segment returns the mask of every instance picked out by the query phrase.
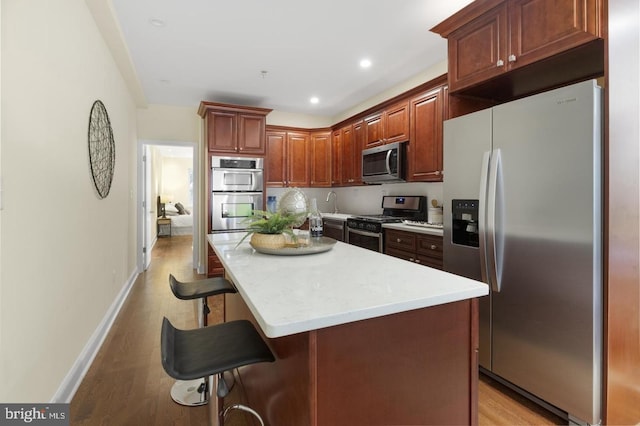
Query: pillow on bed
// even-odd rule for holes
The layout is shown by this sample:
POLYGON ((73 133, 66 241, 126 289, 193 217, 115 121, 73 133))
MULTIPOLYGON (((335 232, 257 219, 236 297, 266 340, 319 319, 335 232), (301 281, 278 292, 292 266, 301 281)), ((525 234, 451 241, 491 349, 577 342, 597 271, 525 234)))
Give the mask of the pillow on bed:
POLYGON ((165 211, 167 214, 172 213, 179 213, 178 209, 176 207, 173 203, 165 203, 165 211))
POLYGON ((183 215, 187 214, 184 207, 181 203, 176 203, 175 206, 179 215, 183 215))

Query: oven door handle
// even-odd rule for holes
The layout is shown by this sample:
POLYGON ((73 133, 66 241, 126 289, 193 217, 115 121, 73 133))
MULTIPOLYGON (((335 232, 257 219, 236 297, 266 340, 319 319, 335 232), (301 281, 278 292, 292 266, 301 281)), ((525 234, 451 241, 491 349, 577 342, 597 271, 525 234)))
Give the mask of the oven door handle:
POLYGON ((235 196, 250 196, 248 197, 262 196, 264 192, 246 191, 231 191, 227 190, 223 191, 221 190, 215 190, 211 192, 214 194, 212 195, 235 196))
POLYGON ((380 233, 375 233, 367 231, 364 231, 357 229, 352 228, 348 228, 348 232, 365 236, 373 237, 378 238, 380 237, 380 233))

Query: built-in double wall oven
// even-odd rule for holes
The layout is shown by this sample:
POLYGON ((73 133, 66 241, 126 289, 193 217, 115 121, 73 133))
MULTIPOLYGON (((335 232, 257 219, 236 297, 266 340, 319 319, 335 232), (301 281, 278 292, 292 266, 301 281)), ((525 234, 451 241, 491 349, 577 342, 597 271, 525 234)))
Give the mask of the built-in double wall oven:
POLYGON ((263 210, 263 190, 264 158, 211 156, 211 210, 212 214, 210 226, 212 233, 218 232, 241 231, 246 229, 247 223, 246 219, 252 215, 253 210, 263 210))

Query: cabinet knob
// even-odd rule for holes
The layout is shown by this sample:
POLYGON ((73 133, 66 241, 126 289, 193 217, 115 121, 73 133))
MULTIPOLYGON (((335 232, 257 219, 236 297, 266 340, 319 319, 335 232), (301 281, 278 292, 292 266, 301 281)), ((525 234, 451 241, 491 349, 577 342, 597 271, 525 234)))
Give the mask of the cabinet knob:
POLYGON ((510 62, 516 62, 516 56, 514 54, 510 54, 512 55, 509 55, 508 60, 510 62))
POLYGON ((397 243, 401 243, 402 240, 399 238, 397 238, 396 241, 397 243))
POLYGON ((409 258, 409 261, 414 262, 415 262, 414 258, 409 258))
POLYGON ((417 259, 416 258, 415 263, 420 264, 421 263, 419 259, 417 259))
POLYGON ((499 59, 496 64, 496 66, 500 67, 503 66, 504 66, 504 61, 501 59, 499 59))
POLYGON ((432 250, 436 250, 437 248, 437 246, 432 244, 430 247, 432 250))

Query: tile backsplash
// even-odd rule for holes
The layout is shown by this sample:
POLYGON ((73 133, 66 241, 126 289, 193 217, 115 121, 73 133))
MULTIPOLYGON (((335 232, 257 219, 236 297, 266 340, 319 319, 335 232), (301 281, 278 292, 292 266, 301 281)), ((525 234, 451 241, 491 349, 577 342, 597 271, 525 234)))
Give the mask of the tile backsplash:
MULTIPOLYGON (((355 214, 378 214, 382 212, 381 203, 383 195, 426 195, 429 206, 434 198, 438 200, 438 204, 442 205, 443 189, 442 183, 392 183, 394 184, 371 185, 348 187, 326 188, 298 188, 306 193, 309 200, 316 197, 320 212, 333 212, 333 197, 326 203, 327 196, 332 189, 337 195, 338 209, 340 213, 355 214)), ((267 188, 266 195, 274 195, 278 198, 290 188, 267 188)))

